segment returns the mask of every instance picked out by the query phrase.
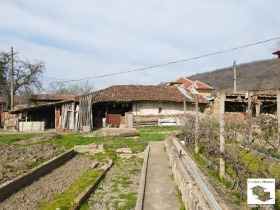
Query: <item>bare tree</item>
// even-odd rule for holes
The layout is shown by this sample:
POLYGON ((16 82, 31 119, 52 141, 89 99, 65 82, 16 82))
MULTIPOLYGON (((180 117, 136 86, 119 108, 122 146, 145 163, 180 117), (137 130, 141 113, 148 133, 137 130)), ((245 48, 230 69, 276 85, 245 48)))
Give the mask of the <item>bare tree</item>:
POLYGON ((78 96, 79 95, 83 95, 91 92, 95 89, 93 85, 88 83, 70 84, 72 83, 67 84, 63 83, 55 83, 49 84, 45 92, 51 94, 73 94, 78 96))
MULTIPOLYGON (((33 89, 41 89, 41 83, 39 77, 43 74, 45 67, 45 63, 42 61, 35 60, 31 62, 26 58, 20 59, 17 52, 13 55, 14 77, 14 96, 21 91, 29 91, 33 89)), ((9 108, 11 99, 11 90, 10 86, 11 76, 10 72, 11 68, 11 57, 10 53, 0 51, 0 90, 2 94, 4 94, 8 102, 5 108, 9 108)))

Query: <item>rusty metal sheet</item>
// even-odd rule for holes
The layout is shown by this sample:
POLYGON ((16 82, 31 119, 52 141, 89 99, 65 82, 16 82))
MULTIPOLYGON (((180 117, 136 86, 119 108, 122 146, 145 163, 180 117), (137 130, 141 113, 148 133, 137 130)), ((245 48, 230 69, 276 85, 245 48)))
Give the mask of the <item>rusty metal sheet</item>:
POLYGON ((112 127, 118 127, 120 126, 121 116, 120 114, 108 114, 108 124, 112 124, 112 127))

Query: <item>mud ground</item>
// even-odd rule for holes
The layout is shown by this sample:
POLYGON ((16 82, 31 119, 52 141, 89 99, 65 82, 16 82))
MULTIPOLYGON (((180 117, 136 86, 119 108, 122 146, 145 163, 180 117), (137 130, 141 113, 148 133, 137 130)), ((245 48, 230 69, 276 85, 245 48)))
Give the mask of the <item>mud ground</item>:
POLYGON ((50 159, 66 151, 66 147, 59 147, 53 144, 42 144, 27 146, 18 146, 14 145, 0 144, 0 184, 10 180, 18 176, 27 172, 33 168, 50 159))
POLYGON ((27 209, 30 210, 39 208, 39 202, 47 202, 51 200, 52 196, 59 192, 63 192, 78 178, 87 170, 93 166, 96 161, 91 160, 87 157, 83 155, 78 155, 71 159, 60 167, 54 170, 48 174, 33 182, 33 183, 14 194, 12 196, 0 203, 0 209, 7 210, 14 209, 19 210, 23 210, 27 209))

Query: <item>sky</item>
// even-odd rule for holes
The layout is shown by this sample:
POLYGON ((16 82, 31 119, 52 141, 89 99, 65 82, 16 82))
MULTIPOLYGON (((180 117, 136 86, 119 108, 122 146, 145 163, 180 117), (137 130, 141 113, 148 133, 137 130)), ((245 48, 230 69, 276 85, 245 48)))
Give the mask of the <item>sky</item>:
MULTIPOLYGON (((0 50, 9 52, 12 45, 15 51, 31 60, 35 59, 44 61, 46 65, 45 72, 41 80, 46 89, 48 83, 76 79, 90 78, 125 71, 134 70, 151 66, 199 56, 273 38, 280 37, 280 25, 279 16, 280 0, 249 0, 245 1, 237 0, 224 1, 220 0, 211 1, 203 0, 152 0, 108 0, 104 1, 96 0, 82 0, 78 1, 70 0, 0 0, 0 50)), ((179 76, 188 76, 231 66, 234 59, 238 64, 258 60, 276 58, 271 53, 280 47, 280 40, 275 40, 267 43, 208 57, 147 70, 101 78, 89 79, 88 83, 92 84, 97 89, 102 89, 112 85, 156 85, 162 82, 168 82, 176 80, 179 76)), ((82 80, 84 84, 87 80, 82 80)))

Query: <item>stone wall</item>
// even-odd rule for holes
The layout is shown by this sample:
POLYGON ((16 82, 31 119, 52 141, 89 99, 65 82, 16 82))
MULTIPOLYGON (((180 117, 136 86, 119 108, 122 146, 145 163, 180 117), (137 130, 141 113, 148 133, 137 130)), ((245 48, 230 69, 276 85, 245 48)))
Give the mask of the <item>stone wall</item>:
POLYGON ((180 149, 183 155, 184 154, 190 163, 193 169, 194 169, 206 186, 223 210, 224 209, 238 209, 236 205, 228 198, 226 194, 222 189, 215 181, 191 156, 180 143, 177 138, 171 135, 166 135, 166 146, 167 152, 172 168, 174 179, 182 195, 182 200, 184 201, 186 209, 214 209, 210 201, 196 180, 183 161, 179 156, 180 149))
MULTIPOLYGON (((17 115, 15 114, 10 114, 7 112, 2 112, 1 120, 2 122, 1 121, 2 126, 13 127, 15 127, 17 122, 17 115)), ((19 118, 20 120, 22 115, 20 114, 19 114, 19 118)))

